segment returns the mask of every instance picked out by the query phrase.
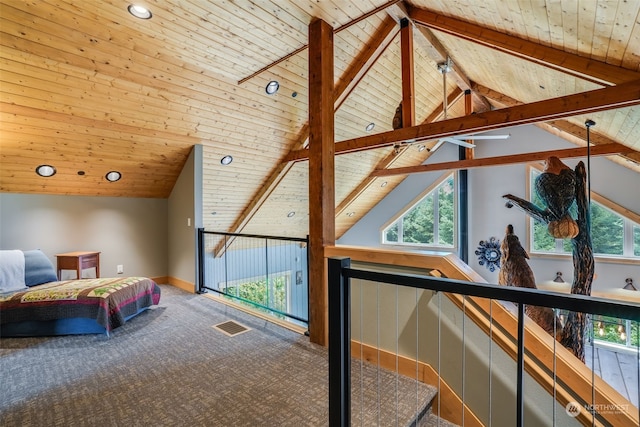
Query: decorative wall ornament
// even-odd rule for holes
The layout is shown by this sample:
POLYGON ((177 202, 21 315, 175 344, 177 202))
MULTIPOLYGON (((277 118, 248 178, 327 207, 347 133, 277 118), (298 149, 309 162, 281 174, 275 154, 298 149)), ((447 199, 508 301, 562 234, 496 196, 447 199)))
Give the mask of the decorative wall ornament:
POLYGON ((478 247, 475 252, 478 257, 478 261, 480 265, 483 265, 487 268, 492 272, 500 268, 500 261, 501 255, 500 246, 500 242, 496 237, 492 237, 487 240, 481 240, 478 247))

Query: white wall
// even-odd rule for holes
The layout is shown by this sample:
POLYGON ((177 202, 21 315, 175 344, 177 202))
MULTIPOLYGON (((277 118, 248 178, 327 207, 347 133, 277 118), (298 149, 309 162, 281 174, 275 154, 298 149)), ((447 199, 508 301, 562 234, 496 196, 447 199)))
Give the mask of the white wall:
MULTIPOLYGON (((469 264, 490 283, 497 283, 498 271, 492 272, 480 265, 474 252, 480 241, 495 237, 502 240, 506 226, 511 223, 526 248, 528 241, 526 230, 527 215, 517 208, 507 209, 502 195, 509 193, 528 199, 526 191, 527 167, 523 164, 469 169, 469 264)), ((380 247, 380 230, 383 224, 433 182, 441 173, 412 174, 338 240, 338 244, 380 247)), ((591 162, 591 190, 640 215, 640 175, 602 157, 592 157, 591 162)), ((576 147, 572 144, 533 125, 526 125, 501 130, 493 133, 511 133, 511 139, 478 141, 475 153, 476 158, 576 147)), ((596 257, 596 276, 592 289, 599 291, 624 287, 626 277, 632 278, 635 284, 640 284, 640 263, 614 263, 596 257)), ((545 258, 531 254, 530 264, 538 282, 554 279, 556 271, 562 271, 565 281, 571 282, 573 278, 573 266, 571 257, 545 258)), ((457 147, 446 143, 426 163, 436 163, 457 158, 457 147)), ((581 159, 566 159, 564 163, 573 168, 581 159)))
MULTIPOLYGON (((56 267, 55 254, 74 251, 100 251, 101 277, 116 277, 116 265, 123 264, 125 276, 167 277, 167 199, 69 196, 7 193, 0 193, 0 249, 41 249, 56 267)), ((75 273, 64 271, 63 278, 75 277, 75 273)), ((93 277, 93 271, 86 270, 84 275, 93 277)))

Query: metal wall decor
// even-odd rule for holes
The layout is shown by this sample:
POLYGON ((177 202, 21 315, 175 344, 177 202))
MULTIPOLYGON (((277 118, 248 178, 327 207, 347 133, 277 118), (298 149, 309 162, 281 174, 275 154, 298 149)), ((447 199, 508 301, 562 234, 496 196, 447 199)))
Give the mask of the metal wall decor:
POLYGON ((492 237, 487 240, 481 240, 478 247, 475 252, 478 257, 478 261, 481 266, 483 265, 492 272, 500 268, 500 257, 501 259, 500 243, 499 239, 492 237))

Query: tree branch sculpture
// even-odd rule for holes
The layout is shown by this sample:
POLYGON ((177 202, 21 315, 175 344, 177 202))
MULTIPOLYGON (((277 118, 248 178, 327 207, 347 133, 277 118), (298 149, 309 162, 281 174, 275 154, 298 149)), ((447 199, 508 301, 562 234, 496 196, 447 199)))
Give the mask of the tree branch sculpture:
MULTIPOLYGON (((508 200, 507 207, 516 206, 535 219, 547 224, 550 234, 557 238, 571 238, 573 255, 574 277, 571 289, 571 294, 590 295, 595 268, 591 236, 590 210, 584 163, 580 161, 573 172, 556 157, 550 157, 544 172, 536 179, 536 191, 546 205, 543 209, 526 200, 510 194, 506 194, 502 197, 508 200), (568 208, 575 200, 577 208, 577 219, 573 219, 568 212, 568 208)), ((585 313, 572 312, 567 315, 566 322, 558 339, 561 344, 572 351, 574 355, 584 362, 584 341, 588 317, 585 313)))

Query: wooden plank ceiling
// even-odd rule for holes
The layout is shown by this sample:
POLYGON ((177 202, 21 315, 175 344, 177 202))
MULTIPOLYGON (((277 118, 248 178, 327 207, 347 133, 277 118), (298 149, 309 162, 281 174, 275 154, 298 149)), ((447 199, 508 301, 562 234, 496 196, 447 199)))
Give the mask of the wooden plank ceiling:
MULTIPOLYGON (((129 1, 1 0, 0 5, 0 192, 167 198, 194 144, 204 145, 204 226, 210 230, 300 236, 308 234, 308 162, 287 162, 288 154, 304 148, 308 138, 307 38, 309 22, 320 17, 334 28, 336 96, 335 138, 338 142, 391 132, 393 116, 402 98, 400 28, 398 20, 409 17, 413 26, 416 124, 443 120, 444 92, 448 95, 447 118, 464 116, 463 89, 473 89, 473 109, 477 113, 590 91, 640 79, 640 3, 621 0, 576 1, 426 0, 398 1, 286 0, 147 0, 139 2, 152 10, 152 18, 144 21, 128 14, 129 1), (38 164, 53 164, 58 174, 41 179, 33 172, 38 164), (437 66, 448 57, 454 63, 445 80, 437 66), (103 176, 113 169, 123 173, 122 180, 108 183, 103 176), (277 94, 267 95, 264 86, 273 79, 281 84, 277 94), (234 161, 225 167, 219 160, 229 154, 234 161), (364 130, 369 123, 375 123, 373 131, 364 130)), ((429 138, 413 145, 396 143, 336 157, 336 236, 340 236, 399 183, 406 175, 379 176, 378 169, 418 166, 431 155, 427 149, 437 142, 429 138)), ((630 149, 616 160, 640 173, 640 108, 632 103, 620 108, 555 120, 540 126, 579 145, 584 145, 584 121, 588 117, 598 122, 592 133, 598 143, 619 142, 630 149)))

